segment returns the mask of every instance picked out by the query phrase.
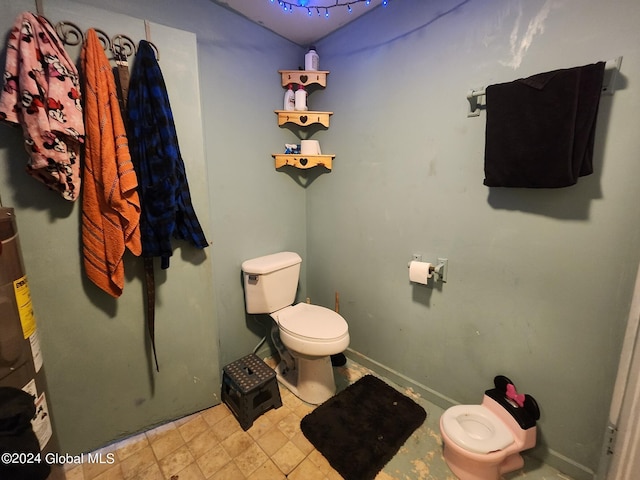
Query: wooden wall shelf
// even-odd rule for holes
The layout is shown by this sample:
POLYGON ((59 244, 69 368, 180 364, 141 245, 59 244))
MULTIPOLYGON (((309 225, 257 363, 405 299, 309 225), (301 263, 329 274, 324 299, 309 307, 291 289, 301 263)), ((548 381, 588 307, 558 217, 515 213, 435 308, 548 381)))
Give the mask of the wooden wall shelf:
POLYGON ((306 126, 314 124, 320 124, 329 129, 329 118, 334 112, 303 111, 277 110, 275 112, 278 116, 278 125, 281 126, 287 123, 292 123, 301 126, 306 126))
POLYGON ((282 86, 286 87, 290 84, 295 84, 307 86, 312 84, 316 84, 324 88, 327 84, 327 76, 330 71, 314 71, 292 70, 280 70, 282 86))
MULTIPOLYGON (((306 111, 275 110, 280 128, 286 124, 293 124, 302 127, 308 127, 312 125, 320 125, 329 129, 329 119, 333 112, 306 111)), ((276 169, 286 166, 291 166, 300 169, 308 169, 319 166, 331 170, 334 155, 272 154, 276 169)), ((287 88, 290 83, 312 88, 306 88, 308 94, 316 88, 326 88, 328 71, 279 70, 282 87, 287 88)), ((306 128, 307 133, 312 129, 306 128)))
POLYGON ((275 160, 275 168, 277 169, 287 165, 302 169, 309 169, 318 166, 322 166, 330 170, 332 169, 332 162, 336 155, 305 155, 283 154, 274 154, 272 155, 275 160))

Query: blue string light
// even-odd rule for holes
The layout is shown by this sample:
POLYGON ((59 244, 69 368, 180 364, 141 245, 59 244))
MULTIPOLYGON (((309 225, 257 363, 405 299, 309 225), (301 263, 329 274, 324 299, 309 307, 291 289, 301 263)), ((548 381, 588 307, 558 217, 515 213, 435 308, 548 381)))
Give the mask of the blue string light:
MULTIPOLYGON (((351 0, 340 2, 340 0, 336 0, 335 4, 329 5, 318 5, 313 3, 313 0, 297 0, 290 2, 282 0, 277 0, 280 7, 281 7, 284 12, 288 13, 292 13, 296 7, 307 10, 307 14, 310 18, 312 15, 312 9, 316 10, 318 16, 322 16, 321 9, 324 9, 324 18, 330 18, 329 10, 333 8, 346 8, 349 14, 353 12, 352 5, 364 3, 366 7, 370 5, 372 0, 351 0)), ((383 0, 381 5, 387 6, 390 0, 383 0)), ((276 0, 268 0, 274 4, 276 0)))

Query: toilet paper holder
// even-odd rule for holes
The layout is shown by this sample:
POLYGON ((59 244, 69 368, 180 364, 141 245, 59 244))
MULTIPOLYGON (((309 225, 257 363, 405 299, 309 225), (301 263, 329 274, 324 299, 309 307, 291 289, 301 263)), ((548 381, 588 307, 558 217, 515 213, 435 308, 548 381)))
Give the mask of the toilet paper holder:
MULTIPOLYGON (((447 282, 448 264, 448 258, 438 258, 438 263, 434 265, 430 265, 429 272, 434 274, 435 278, 433 279, 436 281, 447 282)), ((414 254, 412 260, 408 262, 407 267, 409 268, 411 264, 411 261, 422 261, 421 255, 414 254)))

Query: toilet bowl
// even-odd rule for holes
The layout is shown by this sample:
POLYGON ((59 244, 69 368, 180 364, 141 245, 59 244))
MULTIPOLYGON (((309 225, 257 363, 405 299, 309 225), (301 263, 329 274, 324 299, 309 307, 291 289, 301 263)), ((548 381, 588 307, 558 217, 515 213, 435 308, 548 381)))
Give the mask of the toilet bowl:
POLYGON ((280 329, 280 335, 283 342, 289 349, 302 354, 312 356, 329 356, 344 351, 349 343, 349 336, 347 323, 342 316, 330 309, 316 305, 304 303, 300 303, 293 306, 287 307, 271 314, 278 324, 280 329))
POLYGON ((247 313, 258 313, 269 314, 274 322, 271 331, 272 340, 280 356, 280 361, 276 369, 277 379, 287 388, 305 402, 317 405, 327 400, 335 394, 336 388, 330 356, 344 351, 349 344, 348 324, 342 316, 330 309, 321 306, 304 303, 293 304, 295 299, 299 276, 301 257, 295 252, 282 252, 248 260, 242 263, 246 309, 247 313))
POLYGON ((444 458, 452 472, 461 480, 498 480, 502 474, 522 468, 525 462, 520 452, 535 447, 537 431, 536 423, 540 415, 537 404, 531 395, 517 395, 511 381, 503 376, 497 376, 494 380, 496 388, 487 390, 480 405, 456 405, 446 410, 440 419, 440 429, 443 441, 444 458))
POLYGON ((321 306, 304 303, 300 303, 270 314, 278 326, 281 341, 295 360, 293 369, 284 361, 280 362, 276 370, 279 380, 298 397, 311 404, 321 404, 335 394, 336 388, 330 356, 342 352, 348 347, 349 341, 348 325, 342 316, 331 310, 321 306))

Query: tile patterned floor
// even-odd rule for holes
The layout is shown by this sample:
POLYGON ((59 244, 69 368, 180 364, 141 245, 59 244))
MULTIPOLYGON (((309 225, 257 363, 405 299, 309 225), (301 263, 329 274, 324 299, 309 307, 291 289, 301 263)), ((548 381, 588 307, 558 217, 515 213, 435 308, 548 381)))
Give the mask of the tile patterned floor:
MULTIPOLYGON (((300 420, 315 407, 306 404, 281 386, 283 406, 278 409, 268 411, 256 420, 250 429, 243 431, 226 405, 222 404, 161 426, 98 450, 92 454, 102 453, 104 458, 113 458, 112 464, 85 463, 81 465, 66 465, 66 480, 330 480, 338 480, 342 478, 304 436, 300 429, 300 420)), ((422 405, 427 412, 427 420, 412 436, 378 476, 375 480, 455 480, 442 458, 438 423, 442 410, 421 398, 412 391, 401 388, 385 379, 390 384, 422 405)), ((505 476, 503 480, 571 480, 550 467, 537 464, 527 471, 527 462, 525 470, 505 476)), ((338 388, 343 388, 371 371, 349 360, 346 366, 335 369, 338 388)))

